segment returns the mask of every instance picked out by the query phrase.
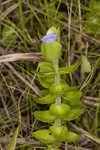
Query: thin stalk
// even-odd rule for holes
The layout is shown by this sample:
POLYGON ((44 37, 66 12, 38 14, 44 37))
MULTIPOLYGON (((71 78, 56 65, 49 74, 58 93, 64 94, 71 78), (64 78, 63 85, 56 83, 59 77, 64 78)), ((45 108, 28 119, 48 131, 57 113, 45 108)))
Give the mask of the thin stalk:
POLYGON ((59 0, 57 8, 55 14, 55 20, 57 16, 57 14, 58 13, 62 0, 59 0))
MULTIPOLYGON (((73 0, 72 0, 70 6, 69 5, 68 18, 68 66, 72 65, 71 64, 71 42, 70 44, 71 36, 71 25, 72 17, 71 19, 72 15, 72 12, 73 0)), ((72 83, 72 74, 70 72, 70 78, 72 83)), ((67 65, 67 64, 66 63, 66 65, 67 65)))
MULTIPOLYGON (((60 84, 60 75, 58 69, 59 71, 59 61, 57 60, 56 59, 53 63, 56 75, 55 76, 55 84, 59 86, 60 84)), ((56 119, 54 125, 57 126, 61 126, 61 119, 57 119, 57 121, 56 119)), ((59 95, 56 99, 56 104, 59 104, 57 105, 61 104, 61 97, 59 95)))
POLYGON ((23 32, 25 29, 25 25, 23 13, 22 7, 22 3, 21 0, 18 0, 19 9, 20 17, 21 25, 23 32))
MULTIPOLYGON (((2 0, 0 0, 0 16, 2 13, 3 8, 2 4, 2 0)), ((1 33, 1 20, 0 22, 0 35, 1 33)))

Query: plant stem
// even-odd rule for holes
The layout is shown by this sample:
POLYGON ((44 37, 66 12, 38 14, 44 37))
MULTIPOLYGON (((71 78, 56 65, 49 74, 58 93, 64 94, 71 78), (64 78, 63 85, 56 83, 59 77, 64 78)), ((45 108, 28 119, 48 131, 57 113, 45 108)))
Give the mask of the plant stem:
MULTIPOLYGON (((60 61, 56 60, 54 61, 53 62, 53 63, 56 75, 55 76, 55 84, 59 86, 60 84, 60 75, 58 69, 59 71, 59 62, 60 61)), ((55 124, 54 122, 55 126, 61 126, 61 119, 59 119, 55 120, 55 124)), ((61 97, 59 95, 56 99, 56 104, 59 104, 57 105, 61 104, 61 97)))

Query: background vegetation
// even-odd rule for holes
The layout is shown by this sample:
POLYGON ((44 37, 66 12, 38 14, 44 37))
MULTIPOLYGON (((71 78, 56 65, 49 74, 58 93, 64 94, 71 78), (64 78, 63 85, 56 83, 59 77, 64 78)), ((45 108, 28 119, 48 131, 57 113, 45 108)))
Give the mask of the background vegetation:
POLYGON ((34 102, 33 94, 41 95, 40 91, 41 87, 38 81, 36 73, 38 70, 38 63, 44 60, 41 55, 40 49, 41 45, 41 38, 45 35, 47 30, 52 26, 60 27, 61 31, 61 41, 63 48, 63 53, 62 58, 60 61, 60 66, 70 65, 74 63, 78 60, 81 61, 81 66, 73 73, 67 76, 66 80, 70 85, 79 87, 83 94, 82 95, 81 100, 85 107, 85 111, 79 118, 74 121, 68 123, 68 127, 76 132, 80 135, 80 139, 76 143, 68 144, 63 144, 61 149, 70 150, 99 150, 100 148, 100 106, 100 37, 100 0, 43 0, 0 0, 0 68, 0 150, 27 150, 44 149, 45 145, 34 139, 31 136, 32 131, 39 129, 48 127, 48 124, 42 123, 38 121, 34 118, 33 112, 38 109, 39 111, 43 106, 39 105, 34 102), (84 54, 84 58, 80 56, 84 54))

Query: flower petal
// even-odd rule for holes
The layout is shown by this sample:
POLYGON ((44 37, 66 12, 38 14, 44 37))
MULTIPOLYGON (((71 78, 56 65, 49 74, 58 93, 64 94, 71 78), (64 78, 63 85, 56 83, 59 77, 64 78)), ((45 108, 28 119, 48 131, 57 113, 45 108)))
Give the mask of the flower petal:
POLYGON ((58 34, 50 34, 45 36, 41 39, 46 43, 49 43, 55 41, 56 41, 57 35, 58 34))

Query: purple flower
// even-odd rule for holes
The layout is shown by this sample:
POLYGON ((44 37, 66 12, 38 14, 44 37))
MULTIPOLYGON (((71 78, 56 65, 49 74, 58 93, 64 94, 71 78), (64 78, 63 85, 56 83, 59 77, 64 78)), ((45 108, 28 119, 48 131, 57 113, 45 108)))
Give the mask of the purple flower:
POLYGON ((56 41, 57 35, 58 34, 50 34, 45 36, 41 39, 46 43, 49 43, 55 41, 56 41))

